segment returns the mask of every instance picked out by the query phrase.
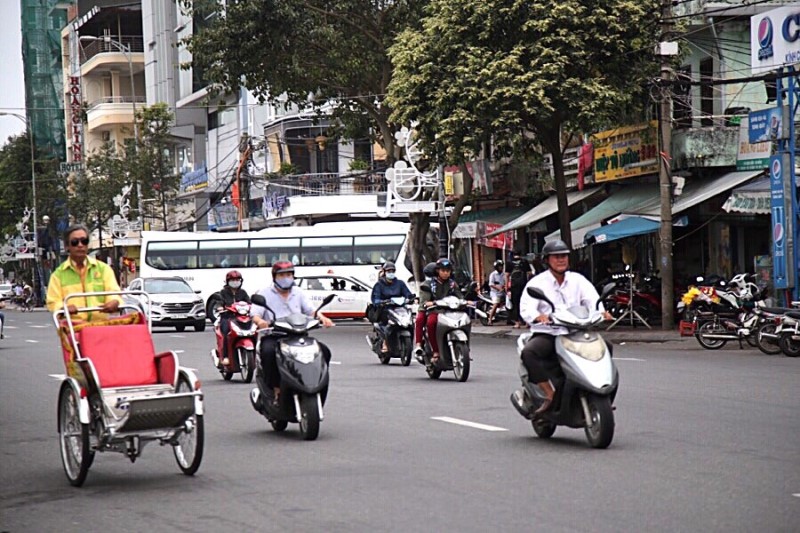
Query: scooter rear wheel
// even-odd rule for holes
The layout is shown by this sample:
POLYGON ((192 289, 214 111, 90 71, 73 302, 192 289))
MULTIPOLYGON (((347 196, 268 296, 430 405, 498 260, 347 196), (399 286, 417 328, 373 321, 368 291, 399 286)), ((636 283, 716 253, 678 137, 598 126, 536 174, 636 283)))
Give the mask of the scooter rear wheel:
POLYGON ((779 341, 779 345, 782 352, 788 357, 796 357, 800 356, 800 340, 793 340, 792 337, 794 333, 792 332, 785 332, 781 334, 779 341))
POLYGON ((697 331, 696 337, 700 345, 704 348, 710 350, 714 350, 722 348, 727 342, 726 340, 718 339, 709 339, 705 337, 705 335, 712 334, 726 334, 727 332, 723 327, 711 321, 702 324, 697 331))

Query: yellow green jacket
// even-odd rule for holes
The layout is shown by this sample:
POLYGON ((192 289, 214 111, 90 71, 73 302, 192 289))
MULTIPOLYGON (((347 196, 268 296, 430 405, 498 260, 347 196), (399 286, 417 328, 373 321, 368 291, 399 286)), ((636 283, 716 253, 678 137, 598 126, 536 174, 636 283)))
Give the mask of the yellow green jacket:
MULTIPOLYGON (((98 292, 121 291, 112 269, 108 264, 91 257, 86 257, 87 267, 84 281, 70 258, 63 262, 51 275, 47 292, 47 307, 52 312, 62 309, 64 298, 70 294, 98 292)), ((101 306, 106 300, 107 296, 89 296, 70 299, 69 304, 78 307, 92 307, 101 306)), ((72 319, 97 320, 106 318, 107 314, 96 312, 74 314, 72 319)), ((121 296, 109 296, 108 298, 117 300, 122 303, 121 296)))

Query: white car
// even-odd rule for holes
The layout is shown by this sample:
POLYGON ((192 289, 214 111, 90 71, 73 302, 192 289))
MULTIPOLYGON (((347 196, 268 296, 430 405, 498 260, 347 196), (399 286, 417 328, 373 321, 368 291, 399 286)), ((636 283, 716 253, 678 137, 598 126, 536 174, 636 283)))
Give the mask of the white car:
POLYGON ((372 288, 356 278, 345 276, 323 275, 321 276, 308 276, 296 278, 296 283, 307 294, 313 305, 318 306, 327 295, 335 294, 336 298, 327 306, 323 310, 326 316, 333 319, 346 318, 360 319, 365 317, 367 307, 371 300, 372 288))
MULTIPOLYGON (((126 291, 143 291, 148 293, 152 303, 151 318, 153 327, 174 327, 179 332, 184 331, 187 326, 193 327, 195 331, 200 332, 204 331, 206 326, 206 314, 202 299, 199 295, 199 291, 194 291, 186 281, 178 277, 158 277, 156 278, 137 278, 130 283, 126 291)), ((138 302, 140 297, 133 295, 124 297, 129 303, 138 302)))
POLYGON ((4 301, 12 299, 14 295, 13 285, 8 283, 0 284, 0 301, 4 301))

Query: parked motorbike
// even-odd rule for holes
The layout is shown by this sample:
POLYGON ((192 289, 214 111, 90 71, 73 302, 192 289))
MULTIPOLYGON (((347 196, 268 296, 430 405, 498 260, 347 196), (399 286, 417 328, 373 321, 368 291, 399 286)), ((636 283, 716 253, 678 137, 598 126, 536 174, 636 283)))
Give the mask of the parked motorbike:
POLYGON ((772 307, 757 308, 753 311, 759 316, 759 325, 756 334, 756 342, 759 350, 768 355, 776 355, 781 353, 781 349, 779 344, 780 330, 784 314, 794 310, 790 308, 772 307))
POLYGON ((378 357, 382 364, 388 364, 392 358, 399 358, 403 366, 410 366, 413 347, 413 336, 414 324, 410 301, 401 296, 392 298, 380 304, 387 312, 387 321, 385 325, 377 322, 373 324, 373 330, 366 337, 367 342, 371 349, 378 357), (384 341, 388 347, 388 352, 382 352, 384 341))
MULTIPOLYGON (((301 434, 304 440, 314 440, 318 436, 320 422, 324 419, 323 408, 327 396, 329 381, 329 369, 320 345, 315 339, 309 336, 309 332, 320 327, 320 321, 301 314, 292 314, 273 321, 268 334, 279 339, 276 348, 277 365, 281 378, 281 389, 277 406, 264 400, 272 395, 261 372, 256 377, 257 387, 251 391, 251 405, 269 421, 275 431, 284 431, 290 423, 299 423, 301 434)), ((275 317, 275 312, 267 306, 264 297, 258 294, 251 297, 252 303, 264 307, 275 317)), ((337 295, 329 294, 323 301, 317 311, 330 303, 337 295)))
MULTIPOLYGON (((583 428, 589 444, 595 448, 607 448, 613 439, 615 424, 612 406, 618 389, 619 376, 608 346, 597 330, 604 319, 603 313, 599 311, 599 304, 614 288, 614 283, 609 283, 603 291, 594 311, 582 306, 577 306, 566 309, 557 309, 541 290, 531 287, 526 289, 531 297, 547 302, 553 310, 552 317, 553 324, 568 328, 569 334, 556 336, 555 349, 563 374, 554 382, 555 394, 551 407, 539 416, 533 414, 547 397, 538 385, 529 381, 526 367, 521 363, 519 371, 525 398, 524 406, 518 406, 512 393, 512 403, 520 414, 531 421, 534 432, 541 438, 550 438, 559 425, 575 428, 583 428)), ((527 332, 518 338, 517 348, 520 353, 532 334, 527 332)))
POLYGON ((220 327, 219 313, 215 313, 217 317, 214 327, 216 342, 216 348, 211 351, 212 360, 222 376, 227 381, 232 379, 233 374, 240 373, 243 381, 247 383, 252 382, 256 364, 255 347, 257 340, 257 328, 250 315, 250 303, 240 301, 222 309, 230 312, 234 315, 230 322, 230 329, 227 336, 223 336, 220 327), (227 343, 228 365, 222 365, 223 343, 227 343))
POLYGON ((800 311, 794 310, 785 313, 782 318, 781 323, 778 327, 775 332, 778 337, 778 344, 782 352, 788 357, 796 357, 800 356, 800 311))
MULTIPOLYGON (((435 301, 428 311, 439 311, 435 335, 440 351, 438 360, 434 363, 432 359, 433 354, 428 336, 427 328, 424 329, 422 358, 429 378, 434 380, 439 379, 443 371, 453 371, 458 382, 466 382, 469 376, 471 363, 469 340, 471 329, 471 320, 467 312, 470 303, 454 296, 449 296, 435 301)), ((477 308, 476 312, 481 319, 485 318, 485 313, 477 308)), ((421 286, 421 290, 430 291, 427 286, 421 286)))
MULTIPOLYGON (((494 304, 488 292, 477 293, 477 299, 476 309, 480 310, 485 316, 479 316, 480 321, 483 326, 489 326, 490 324, 488 316, 494 304)), ((505 299, 497 309, 493 318, 493 323, 507 323, 510 319, 510 310, 505 305, 505 299)))

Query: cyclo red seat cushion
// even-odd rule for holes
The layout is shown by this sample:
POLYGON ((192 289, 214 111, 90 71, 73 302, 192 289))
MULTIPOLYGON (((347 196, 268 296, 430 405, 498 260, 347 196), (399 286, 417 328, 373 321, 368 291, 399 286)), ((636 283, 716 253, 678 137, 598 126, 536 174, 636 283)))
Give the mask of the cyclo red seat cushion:
POLYGON ((158 380, 154 348, 151 335, 146 324, 133 324, 131 325, 108 325, 82 328, 77 334, 82 356, 92 361, 102 388, 109 388, 157 384, 158 380))

